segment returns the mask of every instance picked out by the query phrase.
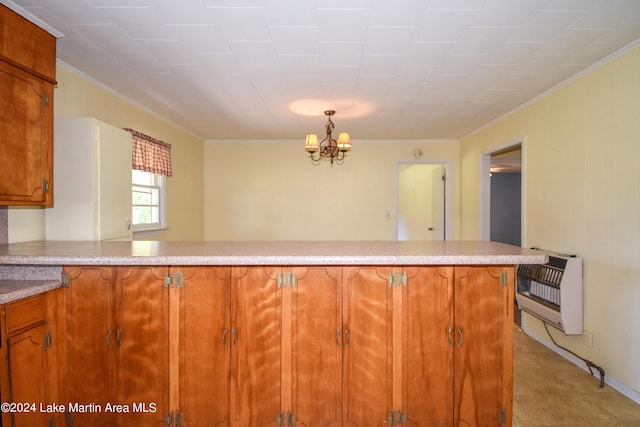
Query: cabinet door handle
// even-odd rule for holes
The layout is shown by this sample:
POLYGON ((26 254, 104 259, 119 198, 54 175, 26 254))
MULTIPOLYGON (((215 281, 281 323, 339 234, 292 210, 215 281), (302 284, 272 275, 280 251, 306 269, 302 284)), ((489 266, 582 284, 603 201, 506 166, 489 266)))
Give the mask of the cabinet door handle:
POLYGON ((457 348, 460 348, 463 342, 463 336, 461 328, 457 328, 458 336, 459 336, 459 340, 457 344, 457 348))
POLYGON ((452 327, 448 327, 447 330, 447 338, 449 346, 453 346, 452 337, 452 327))
POLYGON ((335 337, 336 345, 339 349, 340 347, 340 343, 339 339, 341 334, 341 330, 339 327, 336 331, 335 337))
POLYGON ((231 329, 232 335, 232 342, 231 346, 234 347, 235 347, 237 340, 237 332, 235 328, 233 328, 231 329))
POLYGON ((225 328, 222 334, 222 342, 225 348, 229 347, 226 341, 226 337, 228 333, 228 328, 225 328))
POLYGON ((118 348, 121 348, 121 338, 122 332, 118 327, 116 330, 116 344, 118 348))
POLYGON ((345 328, 344 332, 345 332, 347 339, 344 345, 345 349, 346 348, 349 346, 350 342, 350 333, 349 329, 345 328))
POLYGON ((113 329, 109 329, 106 336, 106 341, 110 349, 113 349, 113 346, 110 340, 110 337, 113 331, 113 329))

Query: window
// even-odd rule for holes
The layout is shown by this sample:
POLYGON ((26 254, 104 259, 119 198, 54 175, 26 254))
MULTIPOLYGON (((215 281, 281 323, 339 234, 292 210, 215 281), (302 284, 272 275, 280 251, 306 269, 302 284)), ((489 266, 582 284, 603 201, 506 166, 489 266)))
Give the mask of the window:
MULTIPOLYGON (((132 209, 133 227, 134 233, 139 232, 148 232, 152 230, 156 232, 161 229, 166 228, 165 215, 165 176, 138 170, 132 170, 132 209)), ((147 236, 155 233, 144 233, 147 236)), ((137 233, 139 237, 141 233, 137 233)))
POLYGON ((172 177, 171 145, 129 128, 124 128, 132 134, 132 212, 134 237, 147 237, 162 234, 167 227, 165 217, 165 185, 166 177, 172 177))

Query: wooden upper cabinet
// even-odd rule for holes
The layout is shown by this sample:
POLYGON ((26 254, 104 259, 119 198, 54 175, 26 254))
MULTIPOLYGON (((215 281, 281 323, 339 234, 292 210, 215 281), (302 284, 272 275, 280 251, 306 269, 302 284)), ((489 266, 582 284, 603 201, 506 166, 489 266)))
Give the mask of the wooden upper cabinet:
POLYGON ((55 81, 55 37, 31 23, 4 6, 0 4, 0 171, 0 205, 49 206, 53 205, 53 85, 55 81))
POLYGON ((44 80, 55 83, 56 40, 54 36, 3 5, 0 5, 0 58, 15 66, 28 71, 44 80))

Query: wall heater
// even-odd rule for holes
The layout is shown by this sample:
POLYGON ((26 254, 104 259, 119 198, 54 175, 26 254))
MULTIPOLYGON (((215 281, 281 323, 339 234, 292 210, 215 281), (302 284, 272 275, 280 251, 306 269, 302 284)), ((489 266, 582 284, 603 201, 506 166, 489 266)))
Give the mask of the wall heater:
POLYGON ((541 264, 519 265, 517 269, 516 284, 516 297, 518 305, 521 310, 538 318, 559 329, 568 335, 578 335, 583 333, 583 314, 582 259, 572 256, 556 254, 549 254, 547 264, 541 264))

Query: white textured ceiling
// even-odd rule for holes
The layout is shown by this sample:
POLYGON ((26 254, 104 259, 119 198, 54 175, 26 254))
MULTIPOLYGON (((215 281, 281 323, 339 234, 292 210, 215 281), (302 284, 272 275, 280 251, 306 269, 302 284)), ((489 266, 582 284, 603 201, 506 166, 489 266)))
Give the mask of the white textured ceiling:
POLYGON ((455 139, 465 135, 571 77, 640 38, 640 0, 15 0, 10 6, 21 9, 65 36, 58 40, 58 59, 163 117, 205 139, 303 139, 306 132, 323 133, 325 108, 335 109, 336 131, 349 131, 354 139, 455 139))

